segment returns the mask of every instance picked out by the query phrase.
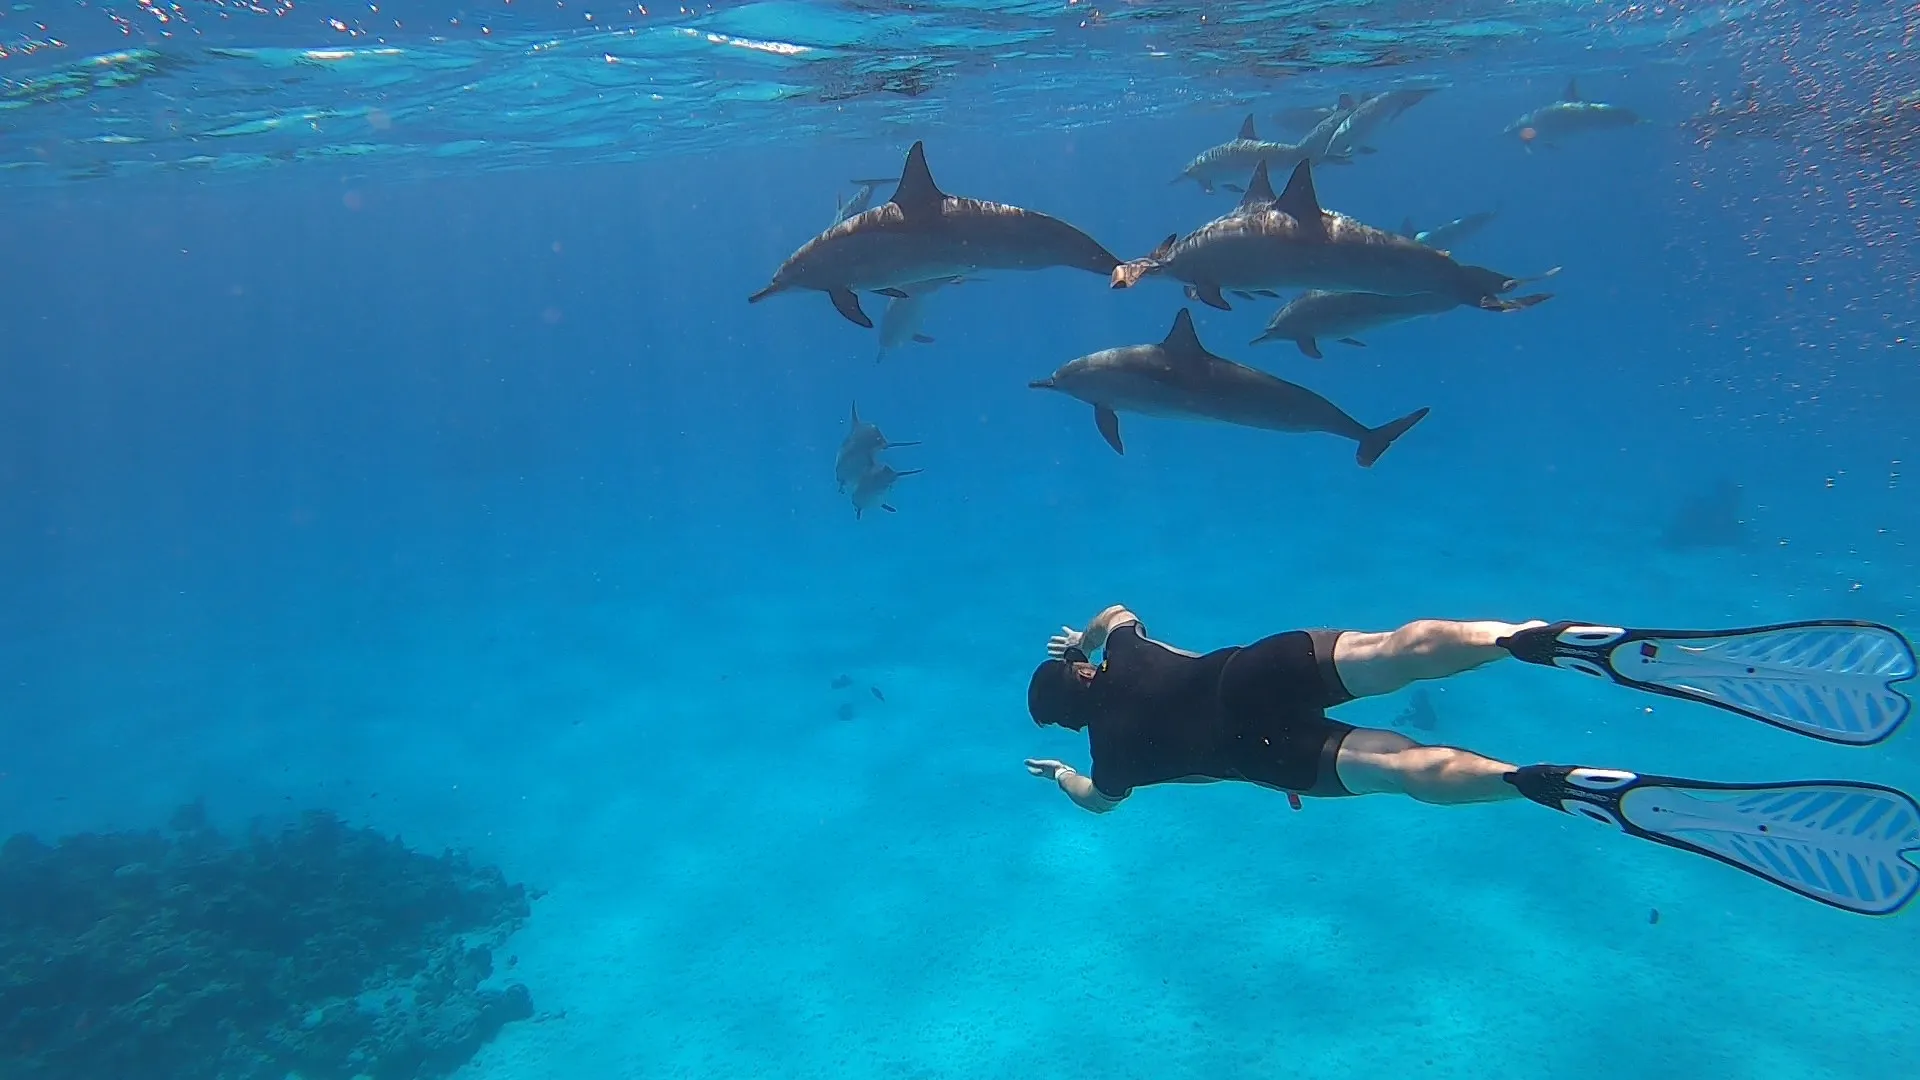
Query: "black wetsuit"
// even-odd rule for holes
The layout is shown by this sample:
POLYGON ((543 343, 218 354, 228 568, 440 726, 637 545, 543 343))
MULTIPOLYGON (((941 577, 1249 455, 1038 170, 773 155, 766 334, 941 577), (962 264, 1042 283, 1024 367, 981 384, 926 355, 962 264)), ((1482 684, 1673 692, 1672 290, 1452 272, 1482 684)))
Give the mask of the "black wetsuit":
POLYGON ((1352 699, 1334 669, 1332 653, 1338 631, 1294 631, 1195 657, 1183 654, 1143 637, 1138 624, 1127 624, 1108 636, 1102 668, 1090 687, 1096 705, 1088 725, 1094 786, 1110 798, 1122 798, 1136 787, 1193 777, 1246 781, 1314 796, 1348 795, 1333 766, 1341 742, 1354 727, 1324 716, 1324 709, 1352 699))

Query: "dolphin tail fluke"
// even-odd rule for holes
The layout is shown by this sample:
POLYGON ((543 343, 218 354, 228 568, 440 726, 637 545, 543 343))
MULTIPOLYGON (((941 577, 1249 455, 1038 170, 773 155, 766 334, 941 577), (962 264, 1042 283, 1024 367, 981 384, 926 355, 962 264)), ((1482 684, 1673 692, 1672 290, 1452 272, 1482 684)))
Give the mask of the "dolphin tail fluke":
POLYGON ((1521 310, 1535 306, 1552 298, 1554 293, 1538 293, 1509 298, 1490 296, 1482 298, 1478 305, 1481 309, 1496 312, 1509 312, 1521 310))
POLYGON ((1110 281, 1111 287, 1115 289, 1125 289, 1133 287, 1143 277, 1159 269, 1159 263, 1149 258, 1121 263, 1112 270, 1110 281))
POLYGON ((1423 407, 1404 417, 1368 431, 1360 438, 1356 458, 1361 467, 1371 467, 1390 446, 1396 440, 1423 419, 1429 412, 1429 408, 1423 407))

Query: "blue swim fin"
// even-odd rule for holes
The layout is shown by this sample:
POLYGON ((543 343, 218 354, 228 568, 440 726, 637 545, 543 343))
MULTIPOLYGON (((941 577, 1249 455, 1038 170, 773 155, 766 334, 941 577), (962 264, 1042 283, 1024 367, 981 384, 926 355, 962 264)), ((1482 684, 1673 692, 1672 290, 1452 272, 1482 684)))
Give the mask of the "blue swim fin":
POLYGON ((1856 781, 1801 781, 1772 784, 1724 784, 1601 769, 1533 764, 1506 775, 1507 780, 1534 802, 1616 828, 1632 836, 1711 857, 1822 903, 1866 915, 1889 915, 1903 908, 1920 890, 1920 808, 1910 795, 1895 789, 1856 781))
POLYGON ((1874 622, 1822 620, 1713 631, 1632 629, 1565 622, 1524 630, 1497 642, 1519 659, 1532 663, 1584 672, 1636 689, 1711 705, 1824 741, 1850 745, 1870 745, 1888 738, 1911 715, 1912 701, 1891 684, 1915 678, 1917 664, 1911 643, 1896 630, 1874 622))

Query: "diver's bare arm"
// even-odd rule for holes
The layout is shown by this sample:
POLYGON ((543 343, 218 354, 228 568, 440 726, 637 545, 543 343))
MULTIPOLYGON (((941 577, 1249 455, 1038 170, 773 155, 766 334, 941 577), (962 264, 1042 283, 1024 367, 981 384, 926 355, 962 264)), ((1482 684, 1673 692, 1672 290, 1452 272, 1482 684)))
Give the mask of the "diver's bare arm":
POLYGON ((1055 772, 1055 779, 1061 789, 1077 805, 1092 812, 1104 814, 1116 808, 1122 800, 1108 797, 1097 789, 1090 778, 1068 767, 1063 767, 1055 772))
POLYGON ((1091 657, 1100 650, 1111 633, 1119 627, 1140 621, 1136 616, 1122 605, 1112 605, 1101 612, 1092 619, 1082 633, 1081 650, 1091 657))
POLYGON ((1517 624, 1494 621, 1472 621, 1417 620, 1388 633, 1346 632, 1337 639, 1334 650, 1335 668, 1343 684, 1356 698, 1392 693, 1415 681, 1442 678, 1464 672, 1511 655, 1495 641, 1527 627, 1546 625, 1539 621, 1517 624))

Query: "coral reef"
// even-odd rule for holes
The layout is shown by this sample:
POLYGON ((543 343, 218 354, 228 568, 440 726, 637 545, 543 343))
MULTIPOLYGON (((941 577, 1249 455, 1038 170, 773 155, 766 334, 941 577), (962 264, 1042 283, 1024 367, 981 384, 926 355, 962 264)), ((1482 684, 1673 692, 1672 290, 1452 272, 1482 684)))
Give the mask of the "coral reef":
POLYGON ((187 1080, 352 1080, 427 1080, 451 1074, 507 1023, 533 1015, 526 987, 481 988, 492 972, 492 951, 529 918, 528 892, 492 867, 475 867, 457 852, 429 857, 368 829, 353 829, 328 812, 312 812, 277 832, 256 825, 245 838, 228 838, 212 828, 196 803, 176 813, 168 830, 76 835, 51 845, 23 833, 0 846, 0 1075, 10 1080, 187 1080))

